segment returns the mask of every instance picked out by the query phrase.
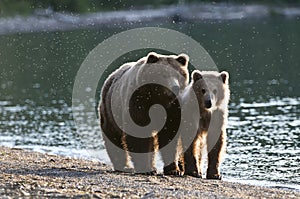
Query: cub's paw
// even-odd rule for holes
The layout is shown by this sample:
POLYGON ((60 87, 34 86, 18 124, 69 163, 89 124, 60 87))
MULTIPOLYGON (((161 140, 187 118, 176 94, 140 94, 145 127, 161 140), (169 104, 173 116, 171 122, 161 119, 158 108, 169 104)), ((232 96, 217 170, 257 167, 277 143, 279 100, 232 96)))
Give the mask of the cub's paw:
POLYGON ((186 175, 198 178, 202 178, 202 174, 196 171, 191 171, 193 172, 185 172, 185 176, 186 175))
POLYGON ((208 179, 221 180, 222 180, 222 176, 218 174, 207 174, 206 178, 208 179))
POLYGON ((183 172, 183 174, 185 170, 184 166, 184 162, 180 161, 178 161, 178 166, 179 170, 183 172))

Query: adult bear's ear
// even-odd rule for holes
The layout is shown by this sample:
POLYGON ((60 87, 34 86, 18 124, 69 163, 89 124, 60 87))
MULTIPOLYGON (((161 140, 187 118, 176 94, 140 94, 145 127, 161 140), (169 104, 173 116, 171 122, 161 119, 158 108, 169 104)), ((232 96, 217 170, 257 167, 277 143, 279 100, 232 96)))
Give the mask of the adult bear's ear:
POLYGON ((195 70, 192 72, 192 78, 194 82, 199 80, 203 78, 200 72, 201 71, 195 70))
POLYGON ((147 57, 147 62, 145 63, 157 63, 159 59, 158 55, 154 52, 150 52, 147 57))
POLYGON ((228 72, 224 71, 223 70, 220 74, 220 76, 222 80, 222 81, 224 84, 228 84, 229 74, 228 72))
POLYGON ((189 56, 185 54, 182 54, 178 55, 178 57, 176 59, 181 65, 186 67, 188 64, 189 60, 189 56))

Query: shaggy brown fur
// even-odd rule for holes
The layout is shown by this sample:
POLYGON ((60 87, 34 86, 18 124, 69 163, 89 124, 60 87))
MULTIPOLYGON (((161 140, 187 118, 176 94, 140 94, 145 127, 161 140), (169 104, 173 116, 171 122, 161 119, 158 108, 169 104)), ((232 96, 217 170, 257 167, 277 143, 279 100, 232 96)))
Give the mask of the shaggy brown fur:
MULTIPOLYGON (((184 89, 188 82, 188 73, 187 69, 188 61, 188 56, 182 54, 177 56, 173 55, 166 56, 150 52, 147 56, 135 62, 125 64, 118 69, 107 78, 102 89, 101 98, 99 109, 101 121, 101 126, 103 133, 103 137, 107 151, 115 170, 122 171, 131 170, 129 164, 131 158, 136 173, 156 174, 156 170, 154 164, 156 148, 161 148, 169 143, 175 135, 178 129, 178 123, 180 123, 180 106, 176 96, 179 91, 184 89), (144 138, 135 137, 124 132, 116 123, 113 117, 122 117, 122 110, 118 116, 112 114, 112 106, 111 101, 113 100, 123 108, 126 108, 125 102, 121 99, 127 99, 127 89, 134 84, 138 85, 148 78, 161 78, 168 83, 172 83, 174 90, 170 90, 156 84, 149 84, 140 87, 130 96, 129 107, 130 116, 135 123, 140 126, 147 126, 151 121, 149 114, 149 109, 154 104, 159 104, 163 106, 167 114, 165 125, 161 131, 154 135, 156 129, 153 129, 152 134, 144 138), (152 73, 147 73, 151 68, 152 64, 159 64, 161 67, 159 72, 156 76, 151 77, 152 73), (181 75, 172 77, 166 66, 170 66, 181 75), (113 92, 120 91, 117 95, 118 99, 112 99, 113 92)), ((179 169, 175 168, 171 165, 165 165, 164 170, 165 174, 176 174, 179 169)), ((161 153, 164 164, 177 153, 174 147, 174 154, 161 153)))

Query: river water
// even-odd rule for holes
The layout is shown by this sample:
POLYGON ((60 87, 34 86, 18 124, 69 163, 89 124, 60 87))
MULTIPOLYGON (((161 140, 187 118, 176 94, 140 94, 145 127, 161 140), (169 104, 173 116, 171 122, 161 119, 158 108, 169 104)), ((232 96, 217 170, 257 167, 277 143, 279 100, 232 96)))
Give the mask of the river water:
MULTIPOLYGON (((292 187, 300 190, 300 77, 300 17, 287 17, 275 15, 256 18, 222 20, 216 19, 176 21, 166 21, 128 24, 124 26, 98 26, 91 28, 83 28, 78 30, 6 34, 0 35, 0 145, 19 147, 38 151, 77 157, 94 158, 109 163, 101 137, 100 129, 94 125, 87 125, 77 130, 71 108, 73 86, 76 74, 81 64, 90 51, 102 41, 116 33, 133 28, 147 26, 157 26, 177 30, 190 36, 197 41, 208 51, 220 70, 227 70, 230 74, 230 83, 231 95, 228 134, 228 148, 226 158, 222 168, 222 172, 225 180, 238 181, 257 184, 292 187)), ((132 53, 115 62, 115 67, 125 61, 145 55, 145 51, 132 53)), ((95 100, 99 99, 99 88, 95 100)), ((85 92, 90 92, 88 87, 85 92)))

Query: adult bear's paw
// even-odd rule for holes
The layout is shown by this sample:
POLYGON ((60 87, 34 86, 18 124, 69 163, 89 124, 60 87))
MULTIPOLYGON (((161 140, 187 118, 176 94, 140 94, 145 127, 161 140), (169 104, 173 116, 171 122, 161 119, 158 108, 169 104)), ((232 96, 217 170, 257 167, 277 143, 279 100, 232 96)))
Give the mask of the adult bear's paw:
POLYGON ((222 176, 218 174, 207 174, 206 178, 208 179, 221 180, 222 180, 222 176))

